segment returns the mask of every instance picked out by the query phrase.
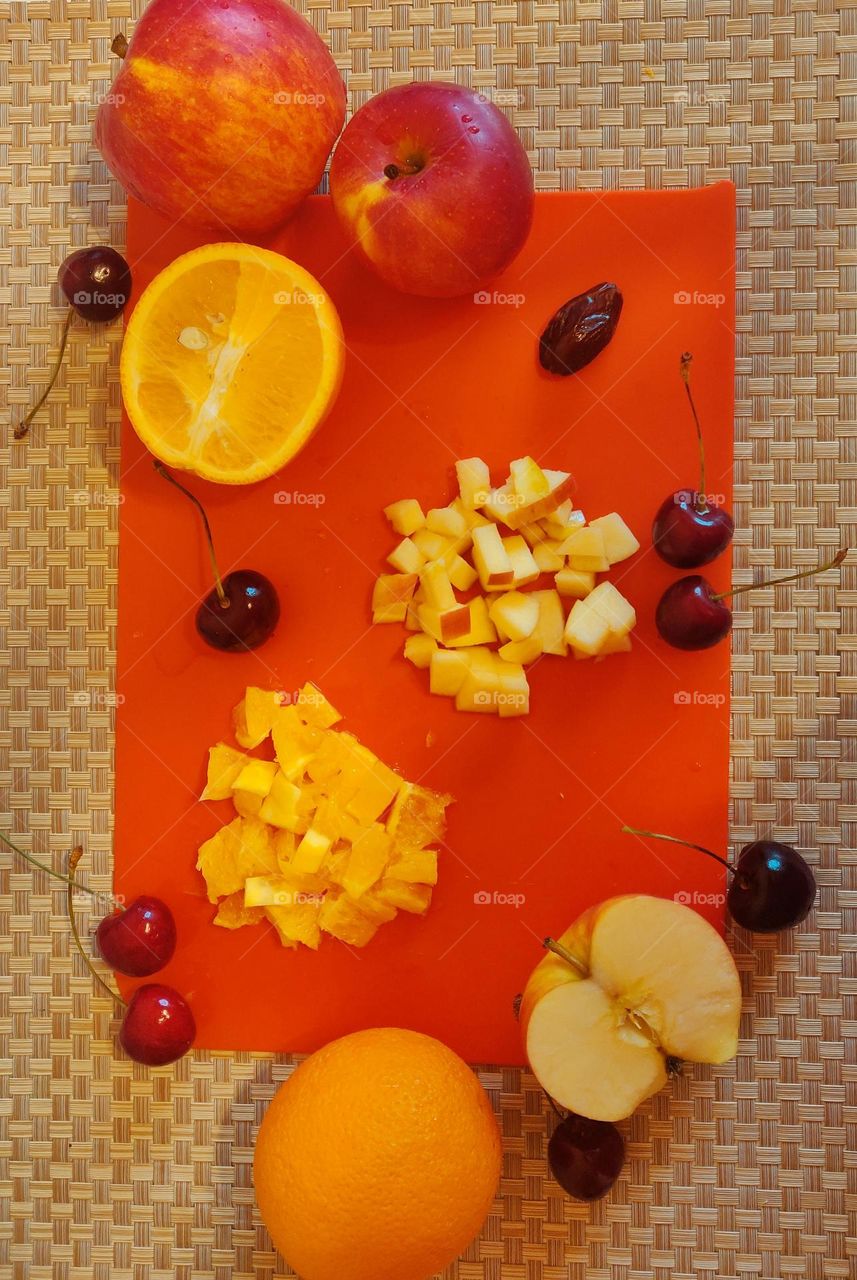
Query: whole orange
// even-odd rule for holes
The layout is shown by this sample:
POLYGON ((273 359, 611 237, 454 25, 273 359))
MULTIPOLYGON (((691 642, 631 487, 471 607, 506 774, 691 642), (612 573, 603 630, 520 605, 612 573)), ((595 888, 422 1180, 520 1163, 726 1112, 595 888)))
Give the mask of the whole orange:
POLYGON ((425 1280, 454 1259, 478 1233, 492 1203, 500 1175, 501 1151, 498 1127, 485 1092, 468 1065, 438 1040, 409 1030, 382 1028, 354 1033, 327 1045, 302 1063, 278 1091, 265 1116, 257 1140, 254 1168, 258 1206, 277 1249, 303 1280, 425 1280))

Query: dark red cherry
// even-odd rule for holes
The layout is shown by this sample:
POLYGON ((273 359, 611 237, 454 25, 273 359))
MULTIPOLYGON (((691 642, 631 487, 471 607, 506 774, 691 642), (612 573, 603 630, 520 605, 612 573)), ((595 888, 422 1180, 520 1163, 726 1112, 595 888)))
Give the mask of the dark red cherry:
POLYGON ((174 954, 176 943, 176 924, 170 908, 159 897, 141 896, 135 899, 123 910, 101 920, 96 932, 96 942, 101 955, 114 971, 133 977, 148 976, 165 967, 174 954))
POLYGON ((678 580, 665 590, 657 607, 655 618, 657 629, 663 639, 675 648, 686 650, 697 650, 711 647, 728 634, 732 624, 732 611, 716 594, 710 583, 701 575, 689 575, 678 580))
POLYGON ((267 577, 253 570, 237 570, 227 575, 222 581, 222 597, 216 586, 199 606, 196 616, 196 627, 203 639, 214 648, 229 652, 244 651, 256 648, 269 638, 275 629, 280 618, 280 607, 276 589, 267 577))
POLYGON ((132 1059, 149 1066, 159 1066, 173 1062, 188 1052, 194 1040, 196 1032, 195 1020, 187 1001, 173 988, 163 984, 145 984, 135 991, 128 1005, 119 1033, 119 1042, 132 1059))
POLYGON ((807 917, 815 901, 817 886, 812 870, 802 856, 792 847, 775 841, 759 840, 744 847, 737 861, 727 895, 727 906, 735 922, 753 932, 771 933, 794 927, 807 917))
POLYGON ((132 280, 129 264, 115 249, 105 245, 93 245, 74 251, 62 263, 57 277, 60 288, 75 311, 85 319, 94 322, 111 321, 123 311, 130 297, 132 280))
POLYGON ((624 1140, 613 1123, 593 1120, 571 1113, 555 1129, 548 1143, 548 1159, 551 1170, 558 1183, 569 1195, 584 1201, 593 1201, 607 1194, 620 1175, 625 1159, 624 1140))
POLYGON ((683 568, 699 567, 712 561, 730 545, 734 531, 734 523, 730 514, 722 507, 708 500, 701 501, 697 491, 680 490, 666 498, 657 512, 653 523, 652 534, 654 546, 661 558, 674 567, 683 568))

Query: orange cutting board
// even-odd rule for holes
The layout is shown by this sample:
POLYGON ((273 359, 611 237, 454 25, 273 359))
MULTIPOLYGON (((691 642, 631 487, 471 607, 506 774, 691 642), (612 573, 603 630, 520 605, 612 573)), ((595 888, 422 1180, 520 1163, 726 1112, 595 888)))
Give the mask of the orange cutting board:
MULTIPOLYGON (((532 234, 521 256, 484 299, 422 300, 396 294, 370 275, 346 249, 326 197, 313 198, 272 244, 317 274, 340 310, 348 348, 345 381, 335 410, 300 456, 275 479, 243 490, 189 481, 208 506, 222 568, 252 567, 269 575, 281 592, 282 622, 275 636, 255 654, 225 656, 207 647, 194 632, 194 608, 212 585, 199 520, 191 505, 159 478, 127 421, 122 434, 115 889, 129 898, 143 891, 166 898, 178 919, 179 949, 161 978, 186 993, 196 1015, 200 1048, 308 1051, 357 1028, 394 1023, 439 1036, 470 1061, 523 1062, 512 1006, 549 934, 558 934, 581 910, 611 894, 645 892, 692 901, 712 920, 722 919, 721 868, 689 850, 645 843, 619 832, 624 822, 674 833, 724 850, 727 833, 729 648, 682 655, 659 641, 652 618, 661 591, 679 575, 652 553, 651 516, 668 492, 697 483, 696 439, 678 373, 680 352, 693 351, 695 390, 708 450, 709 488, 730 501, 732 451, 734 188, 723 183, 690 192, 539 195, 532 234), (290 691, 313 679, 345 715, 344 725, 407 777, 455 795, 438 886, 426 919, 401 914, 361 952, 325 938, 319 952, 283 950, 268 925, 231 933, 216 927, 195 864, 197 846, 232 816, 229 804, 200 803, 208 746, 229 734, 231 709, 249 683, 290 691), (457 713, 451 701, 429 695, 426 674, 402 660, 403 627, 368 623, 371 587, 395 541, 381 509, 397 498, 415 496, 428 508, 455 496, 453 460, 481 454, 499 483, 512 459, 525 453, 577 477, 576 503, 591 516, 618 509, 638 534, 643 550, 611 575, 637 607, 634 653, 598 663, 546 658, 531 670, 532 715, 517 721, 457 713), (613 343, 577 377, 552 379, 536 363, 537 337, 556 307, 603 279, 619 283, 625 306, 613 343)), ((168 224, 132 201, 128 237, 136 296, 166 264, 207 237, 168 224)), ((709 569, 718 587, 729 585, 729 555, 709 569)))

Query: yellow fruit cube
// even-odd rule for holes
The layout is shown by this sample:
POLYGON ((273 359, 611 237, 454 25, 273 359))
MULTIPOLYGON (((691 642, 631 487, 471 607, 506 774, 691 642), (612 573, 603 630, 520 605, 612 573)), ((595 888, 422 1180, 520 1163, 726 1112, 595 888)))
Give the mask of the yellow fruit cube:
POLYGON ((529 699, 530 691, 528 681, 522 665, 516 663, 500 661, 498 665, 498 689, 495 695, 495 703, 501 719, 525 715, 529 713, 529 699))
POLYGON ((639 550, 640 543, 619 514, 614 512, 590 521, 590 527, 599 529, 603 537, 605 553, 611 566, 628 558, 639 550))
POLYGON ((457 461, 455 465, 456 475, 459 486, 461 503, 467 508, 471 509, 482 506, 491 488, 490 472, 486 463, 477 457, 457 461))
POLYGON ((277 862, 278 868, 281 873, 287 868, 294 854, 296 843, 295 833, 285 829, 274 829, 271 839, 272 846, 277 862))
POLYGON ((636 614, 634 608, 611 582, 603 582, 591 592, 586 601, 587 605, 606 622, 611 633, 618 636, 625 635, 633 629, 636 624, 636 614))
POLYGON ((200 800, 220 800, 229 798, 232 790, 232 784, 246 763, 248 756, 223 743, 219 743, 209 749, 206 785, 200 800))
MULTIPOLYGON (((481 505, 481 509, 497 523, 505 524, 509 529, 516 529, 520 518, 521 502, 520 497, 515 493, 511 481, 507 481, 505 484, 489 491, 481 505)), ((472 533, 477 533, 475 528, 472 533)))
POLYGON ((516 642, 511 641, 501 646, 497 651, 498 657, 507 662, 527 665, 543 654, 542 645, 538 632, 534 632, 531 636, 516 642))
POLYGON ((426 527, 431 531, 455 540, 464 536, 468 530, 467 522, 461 513, 451 506, 440 508, 435 508, 428 511, 426 518, 426 527))
POLYGON ((515 641, 523 640, 532 634, 538 624, 540 613, 539 602, 530 595, 515 591, 511 591, 496 597, 489 606, 489 615, 502 639, 515 641))
POLYGON ((263 802, 260 812, 261 819, 275 827, 296 831, 300 822, 299 804, 301 797, 301 790, 280 771, 274 778, 270 792, 263 802))
POLYGON ((260 923, 264 918, 264 912, 258 908, 246 908, 244 902, 244 894, 240 891, 229 895, 220 901, 213 923, 217 926, 232 930, 260 923))
POLYGON ((513 584, 516 588, 529 584, 539 577, 540 569, 525 539, 519 533, 502 539, 503 546, 512 564, 514 573, 513 584))
POLYGON ((365 946, 377 932, 380 922, 369 917, 344 893, 337 894, 331 891, 326 894, 319 913, 319 923, 322 930, 350 945, 358 947, 365 946))
POLYGON ((306 682, 299 691, 296 704, 298 714, 306 726, 317 729, 327 729, 339 722, 342 718, 341 714, 312 682, 306 682))
POLYGON ((514 567, 507 553, 498 529, 493 525, 486 525, 473 530, 473 562, 484 589, 493 586, 510 586, 514 578, 514 567))
POLYGON ((470 671, 456 694, 455 704, 457 710, 489 714, 494 714, 498 710, 496 696, 499 691, 499 675, 493 668, 487 671, 470 671))
POLYGON ((573 480, 569 473, 545 468, 543 472, 549 487, 548 493, 537 497, 523 505, 519 511, 519 522, 532 523, 547 516, 554 511, 569 497, 574 485, 573 480))
POLYGON ((462 635, 448 638, 443 642, 452 648, 470 647, 490 644, 497 640, 496 630, 490 618, 486 599, 482 596, 476 596, 467 605, 470 615, 470 623, 469 630, 462 635))
POLYGON ((238 775, 233 785, 233 790, 264 798, 269 793, 279 766, 274 762, 254 759, 247 762, 238 775))
POLYGON ((365 897, 397 909, 420 915, 425 914, 431 902, 432 892, 431 886, 385 877, 381 879, 365 897))
POLYGON ((240 791, 232 791, 232 799, 235 810, 241 816, 245 817, 258 816, 265 798, 256 794, 240 791))
POLYGON ((584 599, 595 587, 595 573, 565 567, 556 573, 555 578, 556 589, 561 596, 577 599, 584 599))
POLYGON ((306 766, 307 775, 315 782, 325 782, 335 778, 341 771, 345 757, 345 751, 341 740, 342 734, 332 732, 324 735, 321 744, 306 766))
POLYGON ((576 601, 569 615, 565 629, 565 640, 577 652, 590 656, 597 656, 610 633, 610 623, 590 605, 591 597, 576 601))
POLYGON ((556 572, 562 569, 564 565, 564 560, 560 550, 561 543, 543 537, 533 548, 532 554, 539 571, 545 573, 556 572))
POLYGON ((260 908, 273 905, 280 906, 292 905, 295 899, 295 890, 292 881, 284 877, 272 876, 247 877, 244 888, 244 908, 260 908))
POLYGON ((419 573, 425 562, 424 557, 415 543, 409 538, 404 538, 387 558, 389 563, 400 573, 407 574, 419 573))
POLYGON ((441 534, 425 529, 421 529, 414 535, 413 540, 426 562, 442 560, 451 552, 455 553, 458 549, 454 541, 441 534))
POLYGON ((443 696, 455 696, 469 673, 470 668, 466 650, 457 651, 437 650, 430 659, 430 693, 443 696))
POLYGON ((315 951, 320 943, 320 931, 319 924, 321 903, 298 903, 293 905, 283 906, 271 906, 264 908, 265 914, 274 925, 284 946, 291 947, 301 942, 315 951))
POLYGON ((424 566, 420 573, 420 583, 426 604, 432 608, 441 612, 454 609, 458 604, 444 564, 439 561, 431 561, 424 566))
POLYGON ((388 923, 396 917, 398 909, 381 899, 375 897, 374 892, 370 890, 363 894, 359 898, 353 899, 354 903, 369 919, 378 924, 388 923))
POLYGON ((567 652, 567 645, 564 637, 565 619, 561 598, 555 590, 549 589, 531 592, 531 597, 538 599, 540 610, 539 621, 534 634, 538 636, 544 653, 565 656, 567 652))
POLYGON ((304 835, 297 847, 291 862, 292 868, 298 872, 313 873, 317 872, 329 851, 332 843, 331 837, 318 830, 315 826, 311 826, 304 835))
POLYGON ((450 582, 455 589, 461 591, 468 591, 478 579, 477 571, 460 555, 456 554, 449 566, 448 571, 450 582))
POLYGON ((367 826, 376 821, 385 810, 390 806, 403 784, 404 780, 375 757, 371 757, 372 762, 366 770, 356 792, 346 805, 346 812, 362 824, 367 826))
POLYGON ((438 651, 437 641, 431 635, 421 633, 409 636, 404 645, 404 657, 419 669, 424 669, 429 667, 434 653, 438 651))
POLYGON ((403 499, 384 508, 384 513, 395 532, 408 537, 424 526, 425 518, 419 502, 415 499, 403 499))
POLYGON ((364 831, 352 845, 341 884, 352 898, 358 898, 373 886, 380 877, 391 855, 392 849, 392 840, 382 825, 375 823, 364 831))
POLYGON ((389 862, 386 869, 386 878, 395 880, 432 885, 437 884, 438 870, 438 857, 437 850, 429 848, 405 850, 389 862))
POLYGON ((601 530, 590 525, 573 530, 559 547, 560 554, 568 556, 568 567, 585 571, 602 572, 609 569, 610 563, 605 550, 604 536, 601 530))
POLYGON ((539 465, 529 455, 511 462, 510 468, 512 485, 515 494, 519 496, 521 506, 528 505, 550 494, 551 487, 547 477, 539 465))
POLYGON ((625 652, 630 652, 632 648, 632 642, 629 634, 619 635, 611 632, 600 649, 598 657, 602 657, 625 652))
POLYGON ((436 793, 417 784, 406 782, 401 788, 388 817, 386 827, 394 842, 394 849, 398 851, 413 848, 421 848, 427 845, 442 842, 446 828, 445 810, 453 799, 452 795, 436 793))
POLYGON ((252 749, 259 745, 269 736, 275 713, 282 700, 279 693, 248 686, 244 698, 236 707, 233 713, 233 720, 236 739, 241 747, 252 749))
POLYGON ((205 880, 208 898, 211 903, 243 889, 244 877, 238 864, 238 843, 236 826, 234 822, 223 827, 199 847, 196 866, 205 880))
POLYGON ((418 579, 416 574, 390 574, 378 576, 373 590, 372 601, 373 622, 395 622, 404 620, 407 609, 407 604, 416 587, 418 579))

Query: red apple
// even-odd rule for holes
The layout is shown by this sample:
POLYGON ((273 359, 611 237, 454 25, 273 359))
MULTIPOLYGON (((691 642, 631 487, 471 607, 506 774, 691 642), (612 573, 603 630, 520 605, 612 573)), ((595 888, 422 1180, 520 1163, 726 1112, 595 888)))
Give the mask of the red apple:
POLYGON ((387 90, 368 101, 351 119, 335 152, 329 177, 336 212, 355 249, 387 282, 405 292, 431 296, 454 296, 478 291, 485 282, 508 266, 523 246, 531 224, 534 201, 532 173, 527 156, 512 126, 493 104, 467 88, 441 83, 416 83, 387 90))
POLYGON ((187 221, 234 235, 262 235, 281 225, 317 184, 345 115, 345 88, 327 48, 311 26, 283 0, 153 0, 138 23, 116 80, 97 111, 94 137, 112 172, 131 194, 170 219, 187 221))

